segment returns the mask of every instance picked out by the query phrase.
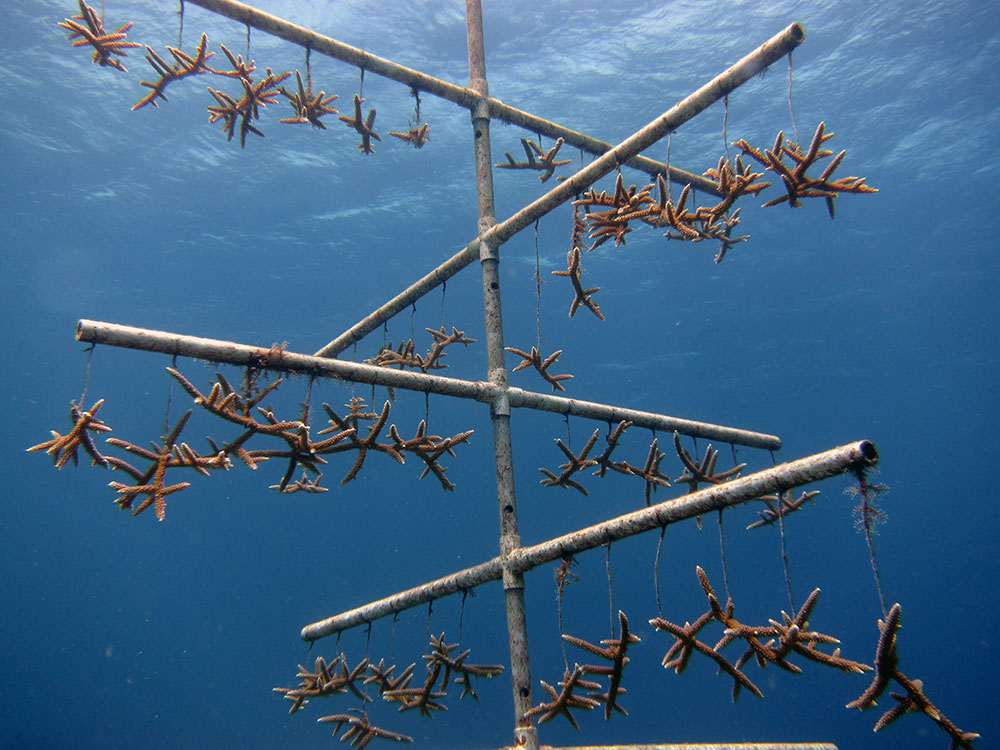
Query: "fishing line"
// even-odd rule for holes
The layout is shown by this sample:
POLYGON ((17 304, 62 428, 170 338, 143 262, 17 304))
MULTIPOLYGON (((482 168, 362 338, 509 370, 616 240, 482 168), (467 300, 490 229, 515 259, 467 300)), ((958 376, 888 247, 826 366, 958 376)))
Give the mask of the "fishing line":
POLYGON ((184 4, 184 0, 179 0, 179 5, 178 16, 179 20, 178 33, 178 40, 177 45, 179 50, 183 48, 182 42, 184 18, 184 12, 185 8, 184 4))
POLYGON ((310 423, 311 413, 311 397, 313 385, 315 381, 315 375, 311 375, 308 382, 307 388, 307 392, 305 401, 302 405, 303 408, 301 421, 308 427, 310 423))
POLYGON ((657 544, 654 562, 654 584, 655 596, 658 612, 658 616, 662 618, 663 613, 662 610, 660 593, 659 578, 661 551, 667 526, 665 523, 661 528, 661 533, 657 544))
POLYGON ((666 174, 666 182, 668 194, 668 201, 672 203, 672 191, 671 168, 671 151, 673 130, 667 136, 666 174))
POLYGON ((85 349, 87 353, 87 357, 84 368, 83 383, 82 391, 79 403, 81 409, 83 409, 89 384, 90 371, 93 353, 97 345, 95 342, 85 349))
POLYGON ((539 221, 537 218, 534 224, 534 237, 536 266, 534 279, 536 283, 536 317, 537 345, 539 353, 541 352, 541 324, 540 320, 541 290, 540 262, 539 245, 539 221))
POLYGON ((730 146, 728 138, 728 126, 729 104, 729 97, 728 93, 724 98, 723 136, 725 153, 727 161, 730 161, 730 146))
POLYGON ((391 630, 390 662, 395 662, 395 657, 394 655, 396 639, 396 629, 399 613, 398 611, 393 614, 391 630))
POLYGON ((460 611, 459 626, 459 651, 461 654, 463 639, 464 615, 466 600, 469 593, 469 589, 463 589, 460 611))
POLYGON ((779 488, 777 505, 778 509, 778 520, 781 550, 782 560, 787 592, 791 611, 796 611, 792 590, 789 571, 786 540, 783 523, 784 511, 784 505, 783 492, 779 488))
POLYGON ((793 77, 793 60, 792 51, 788 52, 788 90, 787 95, 789 111, 791 117, 795 138, 795 142, 799 144, 799 138, 795 116, 792 103, 793 77))
POLYGON ((607 549, 606 556, 606 571, 608 583, 609 599, 609 616, 611 637, 614 638, 615 631, 614 602, 612 579, 610 561, 612 544, 610 541, 605 544, 607 549))
POLYGON ((732 600, 729 582, 726 558, 726 552, 723 525, 723 508, 718 509, 718 523, 719 535, 721 562, 725 588, 728 600, 732 600))
POLYGON ((425 632, 425 642, 430 644, 430 633, 431 621, 433 606, 433 599, 428 602, 427 618, 425 632))
MULTIPOLYGON (((166 439, 170 432, 169 423, 169 417, 172 400, 172 395, 174 382, 174 378, 170 377, 168 381, 168 392, 166 400, 164 416, 164 425, 163 438, 166 439)), ((176 370, 177 364, 177 355, 173 354, 171 362, 171 367, 176 370)))

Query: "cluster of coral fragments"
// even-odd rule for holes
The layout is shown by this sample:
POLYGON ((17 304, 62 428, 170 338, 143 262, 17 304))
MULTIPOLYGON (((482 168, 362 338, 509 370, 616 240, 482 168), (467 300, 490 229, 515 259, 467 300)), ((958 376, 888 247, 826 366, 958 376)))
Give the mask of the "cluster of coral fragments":
MULTIPOLYGON (((732 598, 723 607, 701 567, 696 572, 710 609, 691 622, 678 625, 659 616, 648 621, 656 632, 665 632, 674 639, 662 660, 663 667, 682 674, 695 652, 707 657, 733 681, 732 694, 734 701, 743 689, 760 698, 764 695, 743 669, 754 662, 763 670, 769 665, 797 675, 803 668, 789 659, 797 658, 850 673, 873 672, 871 684, 847 708, 871 709, 894 681, 903 691, 889 693, 896 703, 882 714, 874 727, 877 732, 908 713, 918 712, 930 717, 951 739, 953 748, 969 748, 979 734, 960 730, 930 702, 919 679, 908 679, 898 668, 897 641, 901 609, 896 603, 879 623, 879 638, 873 666, 842 657, 837 638, 811 629, 809 621, 820 594, 815 588, 792 617, 782 610, 779 620, 770 619, 767 625, 750 625, 735 618, 732 598), (712 623, 723 626, 722 637, 713 645, 698 638, 699 632, 712 623), (742 655, 732 662, 720 652, 737 640, 746 645, 742 655)), ((424 679, 421 685, 412 687, 416 662, 395 675, 396 665, 372 664, 367 656, 351 669, 344 653, 329 661, 317 656, 313 671, 299 664, 297 688, 273 688, 292 703, 289 713, 296 713, 312 699, 351 694, 361 707, 317 718, 318 722, 335 724, 334 734, 346 727, 340 739, 362 749, 374 738, 411 743, 412 737, 371 724, 365 706, 376 697, 397 705, 400 712, 414 710, 427 717, 447 708, 444 702, 452 683, 461 687, 460 699, 469 696, 479 701, 473 678, 491 678, 502 673, 503 666, 467 663, 470 648, 453 655, 460 644, 446 644, 444 634, 430 637, 429 652, 424 655, 424 679)), ((574 713, 601 708, 606 721, 615 713, 629 715, 618 699, 627 691, 623 684, 624 669, 630 660, 627 650, 641 639, 630 631, 627 615, 619 610, 619 637, 601 640, 599 645, 565 633, 562 640, 601 660, 598 664, 575 663, 572 669, 567 666, 556 687, 541 679, 540 684, 549 698, 527 711, 520 720, 543 723, 562 715, 577 731, 580 727, 574 713)))
MULTIPOLYGON (((179 438, 193 410, 186 411, 161 440, 148 448, 111 436, 107 444, 148 463, 143 469, 98 447, 93 436, 112 431, 97 415, 104 399, 86 410, 74 403, 70 410, 72 427, 65 435, 53 430, 50 439, 27 449, 48 453, 57 469, 78 461, 82 449, 94 464, 131 476, 132 483, 112 481, 118 507, 138 515, 151 506, 160 521, 165 517, 166 497, 190 486, 190 482, 166 483, 167 470, 188 469, 203 475, 231 468, 234 457, 252 470, 271 458, 287 463, 280 480, 270 488, 286 493, 328 491, 319 483, 328 455, 351 452, 355 458, 341 483, 356 479, 369 452, 386 454, 401 464, 411 454, 425 464, 421 477, 432 473, 446 490, 454 489, 438 460, 471 438, 471 429, 446 438, 428 434, 423 420, 410 438, 404 438, 393 423, 382 438, 392 405, 387 401, 380 412, 368 411, 362 399, 352 398, 343 417, 326 403, 322 405, 329 424, 311 441, 307 420, 282 421, 262 402, 282 381, 255 388, 256 370, 250 369, 239 391, 220 374, 206 395, 172 366, 167 371, 202 410, 236 427, 236 435, 225 441, 208 438, 211 451, 202 455, 179 438), (250 447, 250 440, 270 439, 284 445, 277 448, 250 447), (364 421, 370 422, 363 438, 359 429, 364 421)), ((682 674, 694 653, 705 655, 731 680, 734 701, 744 689, 758 697, 764 696, 745 670, 746 664, 770 665, 797 675, 803 669, 790 659, 796 657, 848 673, 875 672, 871 685, 847 707, 863 710, 873 707, 893 681, 902 689, 874 727, 878 731, 908 713, 924 713, 949 735, 953 747, 969 748, 978 735, 960 730, 926 697, 921 680, 909 678, 899 671, 896 643, 901 607, 896 603, 879 623, 880 636, 873 666, 841 657, 838 638, 811 629, 809 619, 818 601, 819 589, 813 591, 793 616, 785 613, 761 626, 738 621, 731 597, 723 606, 700 566, 696 571, 710 608, 682 626, 659 616, 648 621, 653 628, 674 638, 661 664, 682 674), (724 629, 714 645, 698 635, 713 622, 724 629), (721 652, 737 640, 747 647, 734 661, 721 652)), ((329 662, 319 656, 312 671, 300 665, 297 688, 274 688, 292 702, 292 714, 312 699, 350 693, 361 702, 360 707, 317 719, 331 724, 352 747, 364 747, 374 738, 408 742, 411 737, 370 724, 365 704, 372 700, 367 686, 373 686, 384 701, 399 704, 399 711, 417 710, 424 717, 442 709, 452 680, 463 688, 460 697, 479 699, 472 679, 496 677, 503 667, 467 663, 468 649, 452 655, 458 644, 446 644, 444 634, 430 640, 430 652, 424 656, 426 674, 421 686, 412 688, 416 663, 395 674, 395 666, 373 665, 366 656, 352 669, 343 653, 329 662)), ((557 438, 556 444, 567 460, 558 473, 542 467, 542 485, 587 492, 578 474, 592 469, 597 478, 613 472, 643 479, 647 506, 657 488, 680 485, 695 493, 701 485, 717 485, 737 477, 746 464, 717 469, 719 452, 709 445, 700 459, 693 458, 674 432, 674 446, 684 470, 671 479, 659 469, 664 455, 655 437, 644 462, 613 459, 631 423, 623 420, 605 436, 601 454, 591 455, 601 433, 596 429, 577 454, 557 438)), ((637 642, 624 613, 619 611, 619 636, 596 644, 564 633, 564 641, 604 661, 598 664, 574 664, 555 685, 539 681, 549 699, 528 710, 521 720, 542 723, 561 716, 580 729, 573 712, 602 706, 606 720, 615 712, 628 715, 620 703, 628 646, 637 642)), ((763 505, 750 529, 777 524, 815 499, 816 491, 804 492, 797 498, 790 492, 756 498, 763 505)), ((386 348, 375 358, 383 365, 440 366, 441 348, 416 356, 410 341, 398 350, 386 348)), ((435 331, 436 342, 471 343, 461 332, 447 333, 435 331)), ((560 598, 573 561, 570 557, 558 569, 560 598)))
MULTIPOLYGON (((194 407, 231 426, 228 439, 208 438, 209 449, 201 454, 180 437, 194 410, 188 410, 149 447, 111 436, 105 443, 123 455, 112 455, 94 439, 112 429, 98 416, 103 398, 85 410, 83 401, 70 407, 71 428, 27 449, 48 454, 57 468, 78 463, 80 449, 97 465, 125 476, 131 481, 110 481, 118 507, 137 516, 151 506, 158 520, 164 520, 168 496, 190 487, 190 481, 168 482, 180 469, 206 476, 240 463, 253 470, 272 460, 284 467, 272 489, 282 493, 323 493, 323 468, 341 452, 353 459, 340 484, 357 479, 369 454, 382 454, 401 464, 411 456, 447 490, 455 489, 441 462, 470 440, 472 429, 449 436, 431 435, 425 419, 407 437, 390 419, 391 399, 378 411, 353 396, 342 413, 323 402, 326 421, 314 435, 309 396, 298 419, 282 420, 264 400, 283 382, 257 383, 272 358, 280 360, 283 348, 276 345, 258 367, 249 367, 237 388, 220 373, 205 392, 173 367, 166 368, 175 383, 193 399, 194 407)), ((584 288, 580 257, 608 241, 620 246, 639 224, 662 230, 670 240, 719 242, 716 262, 749 236, 735 234, 740 212, 735 202, 766 190, 765 171, 779 178, 785 193, 762 204, 798 207, 805 198, 823 198, 832 219, 838 195, 877 192, 860 177, 833 178, 845 155, 823 147, 832 136, 821 121, 805 149, 779 132, 771 149, 757 149, 742 139, 731 144, 741 152, 733 160, 723 157, 703 175, 714 183, 715 204, 698 206, 690 184, 673 197, 668 169, 643 187, 627 186, 619 172, 613 192, 589 190, 574 201, 573 228, 566 270, 552 272, 573 284, 572 317, 581 306, 605 320, 593 297, 599 287, 584 288)), ((820 590, 814 590, 796 611, 754 626, 738 620, 731 597, 723 605, 700 566, 696 572, 709 609, 681 625, 659 616, 648 620, 654 631, 672 638, 661 664, 680 675, 696 653, 712 661, 720 674, 731 678, 733 700, 744 691, 763 697, 746 667, 774 667, 797 675, 806 661, 850 673, 873 673, 871 685, 847 707, 869 710, 895 682, 899 689, 875 726, 878 731, 908 713, 923 713, 949 736, 953 748, 969 748, 978 735, 960 730, 931 703, 919 681, 899 672, 897 651, 900 605, 883 610, 873 666, 843 657, 837 639, 810 627, 820 590), (744 649, 736 658, 722 652, 739 641, 744 649), (713 624, 723 630, 715 639, 702 635, 713 624)), ((296 713, 313 700, 344 695, 357 706, 319 718, 352 747, 363 748, 374 739, 411 742, 410 736, 370 724, 366 706, 377 698, 427 717, 443 709, 451 686, 461 687, 460 698, 480 699, 473 680, 500 675, 503 666, 469 663, 470 650, 446 642, 443 634, 430 638, 421 682, 415 662, 400 671, 365 657, 351 667, 345 654, 315 660, 314 669, 299 665, 297 687, 275 687, 296 713)), ((167 46, 170 61, 147 45, 145 57, 157 78, 140 83, 149 90, 132 110, 164 102, 169 84, 202 74, 238 83, 235 94, 209 87, 208 119, 245 147, 247 134, 264 135, 258 126, 262 109, 284 97, 293 113, 279 122, 327 129, 322 117, 340 114, 332 105, 337 96, 313 90, 310 72, 294 74, 295 87, 285 88, 291 72, 257 74, 256 64, 219 45, 229 67, 213 68, 205 34, 192 54, 167 46)), ((682 468, 672 479, 660 469, 664 454, 654 436, 644 460, 630 461, 619 456, 631 423, 624 419, 602 436, 597 428, 577 453, 558 438, 555 443, 565 460, 557 469, 541 468, 543 486, 587 492, 582 476, 626 475, 642 480, 647 507, 658 488, 679 485, 691 492, 737 478, 746 464, 717 469, 719 451, 708 445, 701 458, 690 454, 675 431, 672 444, 682 468)), ((628 617, 618 611, 618 637, 595 643, 564 633, 562 639, 598 662, 567 665, 560 681, 539 683, 548 698, 520 716, 520 724, 547 722, 561 716, 578 730, 577 712, 601 708, 605 718, 627 714, 621 703, 629 647, 641 640, 630 631, 628 617)), ((74 47, 88 47, 94 63, 125 72, 126 51, 145 46, 127 39, 130 22, 109 33, 97 11, 79 0, 79 13, 61 23, 74 47)), ((429 329, 432 345, 421 355, 412 339, 396 347, 385 344, 366 364, 425 372, 445 367, 446 347, 476 343, 456 328, 429 329)), ((521 139, 525 162, 507 153, 497 168, 538 172, 543 183, 570 160, 557 158, 562 139, 546 150, 533 140, 521 139)), ((790 492, 758 497, 760 519, 747 528, 773 525, 813 501, 818 492, 805 492, 797 498, 790 492)), ((509 347, 507 351, 522 359, 512 372, 531 368, 557 392, 572 375, 550 372, 561 354, 509 347)), ((358 134, 362 153, 374 153, 376 110, 363 111, 364 98, 353 95, 351 113, 338 119, 358 134)), ((418 149, 429 141, 429 125, 421 121, 417 95, 416 115, 405 130, 388 133, 418 149)), ((560 608, 563 586, 573 577, 571 557, 564 558, 557 572, 560 608)))
MULTIPOLYGON (((83 0, 78 0, 80 13, 58 24, 69 31, 69 39, 74 47, 89 47, 92 51, 92 63, 128 73, 122 60, 130 49, 145 48, 147 61, 157 76, 156 80, 139 82, 150 91, 132 107, 133 112, 148 105, 158 108, 158 100, 167 101, 165 91, 169 84, 193 76, 206 74, 238 81, 241 88, 234 94, 207 87, 215 102, 207 106, 210 123, 220 123, 228 141, 238 132, 241 146, 245 146, 247 134, 263 137, 263 133, 254 123, 259 120, 261 111, 266 105, 276 103, 282 95, 293 108, 293 116, 279 120, 289 124, 305 124, 325 130, 324 116, 340 114, 331 104, 338 97, 321 91, 313 93, 311 78, 307 73, 305 85, 299 72, 295 70, 296 86, 290 91, 281 84, 291 76, 291 72, 273 73, 269 67, 262 78, 255 80, 256 64, 235 55, 224 45, 219 46, 229 64, 229 69, 212 68, 207 62, 217 53, 208 51, 208 37, 203 33, 193 56, 169 45, 165 48, 173 60, 172 64, 151 47, 126 39, 132 23, 126 23, 109 33, 104 26, 103 18, 83 0)), ((363 97, 354 95, 352 115, 340 115, 338 119, 361 136, 362 141, 357 147, 365 154, 375 153, 371 140, 382 141, 373 128, 377 111, 371 108, 365 116, 362 111, 363 97)), ((406 131, 388 133, 408 144, 420 148, 429 141, 429 125, 420 123, 419 103, 415 119, 406 131)))

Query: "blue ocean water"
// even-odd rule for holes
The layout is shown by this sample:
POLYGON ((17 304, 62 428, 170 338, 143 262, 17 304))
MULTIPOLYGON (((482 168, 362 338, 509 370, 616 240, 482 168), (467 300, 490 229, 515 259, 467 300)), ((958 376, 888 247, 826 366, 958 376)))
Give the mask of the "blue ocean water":
MULTIPOLYGON (((100 414, 119 437, 141 444, 161 438, 167 399, 173 421, 190 405, 164 372, 169 357, 99 346, 91 357, 72 335, 80 317, 311 353, 468 243, 477 234, 472 145, 467 112, 424 94, 420 106, 433 140, 419 152, 383 136, 415 115, 408 89, 313 53, 312 78, 344 112, 361 85, 384 133, 374 155, 359 154, 356 134, 333 121, 327 131, 278 124, 288 105, 269 106, 244 150, 206 122, 206 77, 173 83, 160 107, 131 111, 152 71, 134 50, 123 73, 93 65, 56 24, 77 10, 72 0, 23 0, 5 9, 0 105, 2 305, 10 356, 1 457, 8 477, 0 520, 1 747, 329 747, 331 729, 314 718, 359 707, 354 697, 316 700, 294 716, 272 687, 294 687, 296 667, 324 654, 420 665, 430 632, 463 643, 475 663, 508 662, 502 590, 497 584, 319 642, 309 651, 297 634, 303 625, 495 556, 498 530, 490 424, 485 406, 397 392, 391 418, 406 437, 426 415, 435 434, 477 431, 446 463, 455 493, 382 455, 370 456, 356 482, 338 485, 351 460, 335 456, 324 474, 325 494, 277 495, 278 466, 191 478, 193 487, 169 497, 165 521, 118 512, 106 473, 85 465, 60 471, 26 448, 68 428, 70 400, 106 398, 100 414)), ((834 222, 820 200, 795 211, 744 199, 741 230, 753 235, 716 266, 712 244, 669 242, 647 228, 585 256, 585 279, 607 320, 569 311, 570 286, 548 272, 564 268, 572 221, 566 205, 502 247, 504 337, 508 346, 564 350, 555 371, 573 373, 567 395, 779 435, 782 462, 864 438, 879 446, 886 521, 875 540, 886 596, 903 604, 899 665, 954 723, 992 743, 1000 657, 992 624, 998 613, 997 402, 998 161, 1000 12, 977 2, 687 2, 485 2, 486 55, 491 94, 508 104, 614 143, 623 139, 793 21, 807 30, 789 76, 785 60, 678 130, 670 141, 671 164, 699 173, 716 165, 727 136, 768 147, 779 129, 807 140, 822 119, 848 154, 837 175, 864 175, 879 194, 840 197, 834 222)), ((803 662, 803 675, 747 667, 766 697, 730 700, 731 683, 698 654, 680 677, 659 664, 672 639, 645 624, 657 614, 655 532, 582 554, 561 604, 565 631, 594 642, 610 636, 612 611, 624 609, 639 637, 623 682, 629 717, 581 714, 579 734, 561 716, 539 729, 543 744, 828 740, 843 748, 946 748, 949 740, 926 716, 908 716, 874 736, 870 729, 891 698, 864 714, 844 708, 870 681, 803 662)), ((811 626, 840 638, 843 656, 871 662, 881 613, 863 535, 855 529, 847 477, 823 482, 815 505, 787 519, 787 553, 796 601, 822 588, 811 626)), ((459 85, 468 81, 464 10, 460 2, 285 2, 259 2, 263 10, 459 85)), ((555 437, 580 450, 595 424, 516 410, 512 423, 521 535, 528 545, 645 505, 641 481, 624 477, 585 480, 590 495, 539 486, 538 467, 562 464, 555 437)), ((452 695, 431 721, 377 700, 367 706, 373 723, 413 736, 417 748, 496 748, 512 742, 511 690, 507 675, 477 684, 479 703, 452 695)), ((484 378, 482 285, 474 264, 343 356, 370 358, 385 341, 431 346, 424 327, 456 326, 481 343, 447 350, 450 377, 484 378)), ((789 608, 776 529, 744 531, 756 509, 742 506, 724 514, 729 582, 740 620, 763 623, 789 608)), ((724 588, 715 517, 667 529, 659 569, 662 616, 681 624, 706 610, 694 566, 724 588)), ((527 575, 526 594, 535 701, 563 674, 552 564, 527 575)), ((305 69, 302 49, 186 5, 182 46, 191 51, 200 33, 277 71, 305 69)), ((128 37, 162 50, 179 38, 176 3, 106 0, 106 26, 135 21, 128 37)), ((503 219, 548 189, 532 173, 496 171, 497 217, 503 219)), ((380 408, 384 389, 317 382, 311 398, 339 408, 355 395, 380 408)), ((306 396, 306 381, 290 377, 273 396, 274 411, 291 419, 306 396)), ((493 161, 531 134, 494 122, 493 161)), ((198 450, 220 425, 198 412, 183 434, 198 450)), ((635 428, 619 456, 641 464, 651 435, 635 428)), ((178 367, 205 389, 216 369, 181 359, 178 367)), ((740 448, 749 472, 772 464, 767 452, 740 448)), ((545 384, 529 371, 512 374, 513 385, 545 391, 545 384)), ((647 154, 665 160, 663 141, 647 154)))

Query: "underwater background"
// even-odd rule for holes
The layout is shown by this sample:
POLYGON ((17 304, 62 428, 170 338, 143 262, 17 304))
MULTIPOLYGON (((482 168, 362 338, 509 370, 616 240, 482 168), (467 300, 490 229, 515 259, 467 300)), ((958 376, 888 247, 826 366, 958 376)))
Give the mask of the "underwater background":
MULTIPOLYGON (((419 151, 386 136, 415 115, 407 87, 368 74, 362 89, 384 138, 367 157, 356 148, 358 137, 330 115, 328 131, 277 123, 290 112, 284 100, 266 108, 243 150, 207 121, 208 85, 233 92, 232 81, 204 76, 173 83, 160 107, 130 111, 153 73, 136 49, 125 73, 93 65, 56 24, 78 11, 73 0, 18 0, 4 7, 0 88, 0 302, 8 349, 1 457, 5 479, 0 520, 0 746, 16 748, 326 747, 335 740, 314 718, 359 707, 356 697, 315 700, 293 716, 273 687, 295 687, 296 664, 338 654, 420 667, 428 633, 470 648, 472 663, 508 663, 501 585, 447 598, 308 647, 298 637, 301 626, 496 556, 498 521, 488 408, 397 391, 390 418, 407 437, 425 415, 434 434, 476 433, 445 462, 454 493, 419 475, 422 465, 371 454, 355 482, 339 486, 351 459, 331 456, 321 494, 278 495, 279 462, 218 472, 167 498, 166 519, 118 512, 107 474, 85 459, 60 471, 28 447, 69 428, 70 401, 107 399, 99 414, 119 437, 146 445, 191 405, 165 372, 166 356, 77 343, 73 327, 86 318, 311 353, 463 247, 477 234, 469 113, 426 94, 420 100, 432 141, 419 151)), ((999 663, 997 422, 1000 74, 1000 9, 980 2, 486 2, 484 10, 489 93, 505 103, 616 144, 792 22, 803 24, 807 39, 793 54, 790 116, 788 64, 783 59, 729 96, 727 138, 769 147, 779 129, 806 142, 821 119, 848 153, 836 176, 863 175, 878 194, 841 196, 832 222, 822 201, 758 208, 780 188, 741 201, 743 242, 715 265, 716 244, 669 241, 647 226, 584 256, 584 278, 607 321, 583 309, 569 319, 570 285, 549 272, 565 268, 573 214, 566 204, 501 248, 505 344, 564 351, 554 372, 572 373, 569 396, 779 435, 783 462, 865 438, 877 444, 886 519, 874 541, 887 598, 903 605, 899 666, 956 725, 994 744, 999 663)), ((654 532, 581 554, 562 602, 564 631, 593 642, 611 637, 611 612, 625 610, 637 635, 620 700, 630 717, 578 712, 579 734, 561 716, 539 728, 543 744, 828 740, 843 748, 946 748, 950 740, 925 716, 908 716, 874 736, 871 727, 893 699, 863 714, 845 708, 871 681, 801 661, 803 675, 747 667, 766 697, 730 700, 731 682, 698 653, 680 677, 659 664, 672 639, 646 625, 657 610, 654 532)), ((881 611, 847 476, 821 482, 816 503, 786 519, 787 554, 796 601, 822 588, 811 626, 840 638, 844 657, 872 663, 881 611)), ((256 7, 460 86, 469 80, 461 2, 262 2, 256 7)), ((579 450, 598 423, 517 409, 511 418, 522 542, 529 545, 643 506, 643 484, 631 477, 583 478, 590 495, 539 485, 540 472, 563 462, 555 437, 579 450)), ((361 360, 413 337, 419 353, 431 345, 425 327, 455 326, 480 343, 449 348, 447 376, 485 379, 481 281, 475 264, 341 356, 361 360)), ((451 695, 432 721, 378 700, 367 706, 372 723, 413 736, 417 748, 496 748, 513 741, 508 671, 477 686, 480 702, 451 695)), ((725 512, 726 558, 737 618, 762 625, 788 607, 777 528, 746 530, 758 508, 745 505, 725 512)), ((683 624, 707 609, 694 566, 724 588, 715 515, 667 528, 660 559, 659 596, 664 618, 683 624)), ((552 563, 525 576, 535 703, 564 669, 552 563)), ((106 27, 134 21, 129 37, 163 51, 178 41, 178 3, 106 0, 106 27)), ((671 137, 671 164, 701 174, 725 152, 721 101, 671 137)), ((187 4, 183 17, 183 49, 207 33, 220 68, 219 42, 246 56, 246 27, 187 4)), ((361 83, 357 69, 314 53, 311 80, 346 114, 361 83)), ((496 214, 502 220, 548 189, 532 172, 495 170, 496 214)), ((276 71, 305 69, 302 49, 253 30, 248 57, 276 71)), ((314 384, 311 398, 340 410, 353 395, 380 409, 386 390, 329 381, 314 384)), ((289 376, 270 400, 277 415, 297 419, 308 381, 289 376)), ((493 121, 493 162, 521 154, 521 129, 493 121)), ((199 411, 183 437, 204 452, 203 436, 233 433, 199 411)), ((616 458, 642 464, 650 432, 633 427, 616 458)), ((205 390, 216 368, 182 358, 177 367, 205 390)), ((749 472, 772 465, 767 451, 737 449, 749 472)), ((530 370, 511 374, 512 385, 547 392, 548 385, 530 370)), ((661 433, 667 475, 682 470, 661 433)), ((665 161, 666 139, 646 154, 665 161)), ((626 184, 647 178, 625 168, 626 184)))

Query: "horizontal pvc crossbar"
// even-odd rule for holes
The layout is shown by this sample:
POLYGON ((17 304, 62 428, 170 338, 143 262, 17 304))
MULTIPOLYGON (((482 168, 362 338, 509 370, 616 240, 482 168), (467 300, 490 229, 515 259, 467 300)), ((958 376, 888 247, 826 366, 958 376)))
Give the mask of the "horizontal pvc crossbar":
POLYGON ((510 405, 615 423, 627 418, 636 426, 768 450, 779 450, 782 442, 776 436, 620 407, 538 393, 510 387, 504 388, 493 382, 464 380, 296 353, 278 349, 245 345, 232 342, 82 319, 77 324, 76 338, 81 341, 188 357, 220 363, 323 377, 456 397, 492 404, 505 392, 510 405))
POLYGON ((301 631, 301 638, 310 641, 379 619, 451 594, 467 590, 502 577, 504 566, 515 573, 523 573, 538 566, 618 540, 770 494, 775 494, 874 464, 878 459, 878 451, 870 441, 859 441, 742 477, 620 516, 539 544, 513 549, 505 560, 499 557, 438 579, 306 626, 301 631))

